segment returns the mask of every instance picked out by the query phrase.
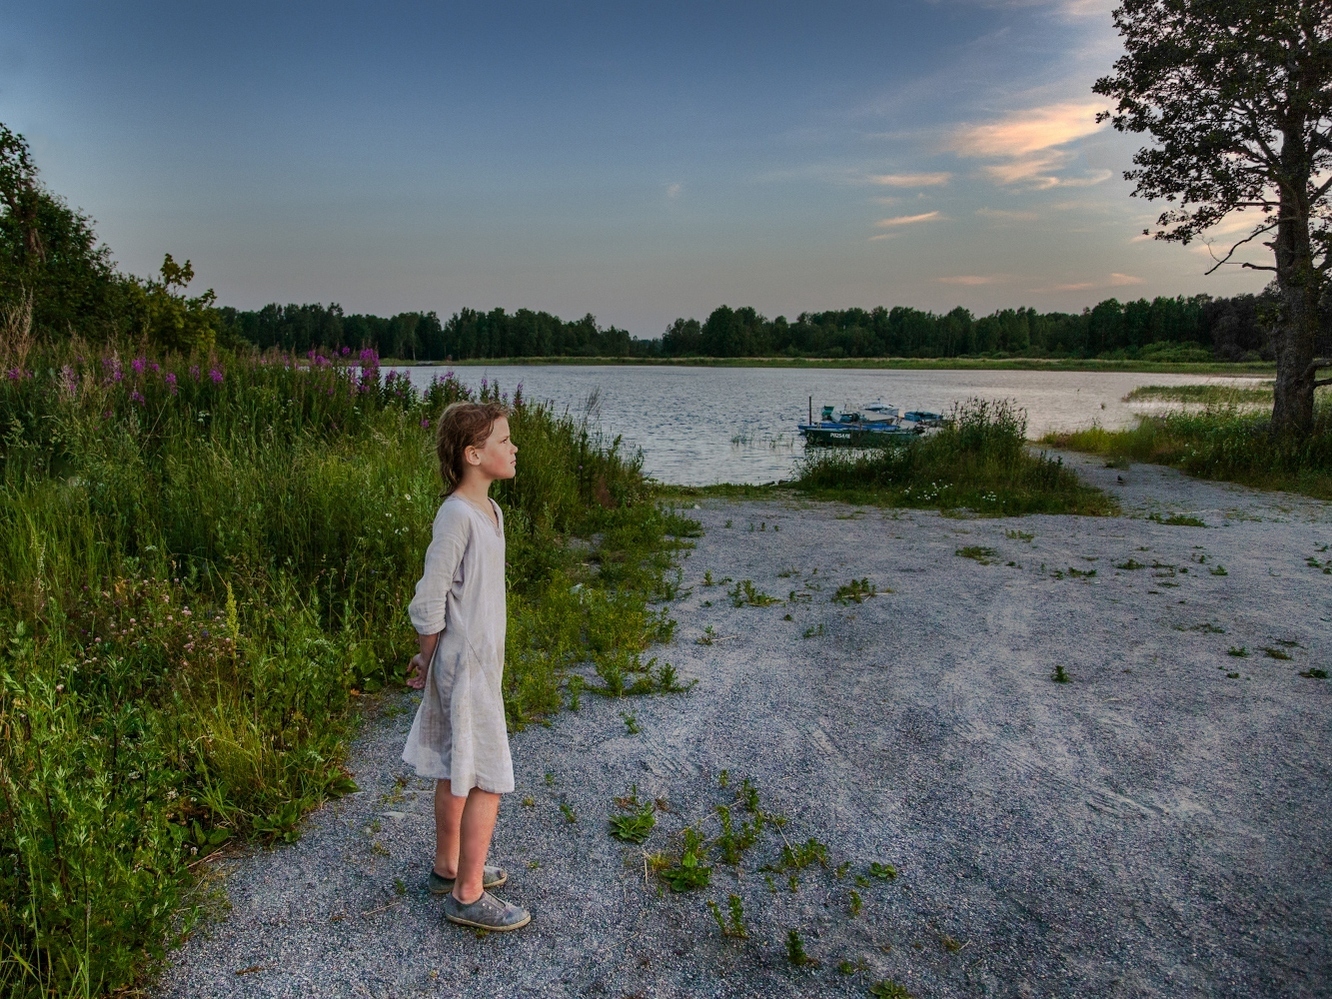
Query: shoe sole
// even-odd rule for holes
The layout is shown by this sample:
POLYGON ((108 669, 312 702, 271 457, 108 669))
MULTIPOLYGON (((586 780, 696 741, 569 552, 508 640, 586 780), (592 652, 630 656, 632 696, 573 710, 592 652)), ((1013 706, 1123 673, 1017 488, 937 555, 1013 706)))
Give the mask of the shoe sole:
POLYGON ((516 930, 524 927, 530 923, 532 914, 528 913, 520 922, 501 926, 489 925, 472 921, 446 913, 445 918, 448 922, 472 928, 495 932, 504 932, 516 930))
MULTIPOLYGON (((445 886, 437 889, 429 886, 428 890, 432 895, 441 896, 449 894, 452 890, 454 886, 454 882, 450 882, 445 886)), ((499 887, 507 883, 508 878, 507 875, 493 882, 487 882, 483 884, 483 890, 489 890, 496 887, 499 887)))

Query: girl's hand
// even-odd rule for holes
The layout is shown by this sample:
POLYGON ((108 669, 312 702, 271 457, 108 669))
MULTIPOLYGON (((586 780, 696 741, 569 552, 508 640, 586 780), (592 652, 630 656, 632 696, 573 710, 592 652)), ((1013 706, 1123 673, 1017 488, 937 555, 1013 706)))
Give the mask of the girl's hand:
POLYGON ((409 687, 419 690, 424 688, 425 684, 428 665, 420 653, 411 658, 409 669, 406 679, 406 683, 409 687))

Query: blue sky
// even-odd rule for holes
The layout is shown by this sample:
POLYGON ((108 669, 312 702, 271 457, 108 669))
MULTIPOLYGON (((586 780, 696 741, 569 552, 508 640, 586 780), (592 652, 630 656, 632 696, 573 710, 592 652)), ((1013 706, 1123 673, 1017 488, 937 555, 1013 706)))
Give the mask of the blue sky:
POLYGON ((194 261, 198 285, 214 286, 225 305, 337 300, 349 311, 523 307, 597 317, 648 338, 678 315, 702 317, 718 304, 752 305, 769 315, 851 306, 1077 309, 1105 298, 1258 290, 1262 277, 1232 269, 1206 278, 1207 251, 1145 241, 1137 234, 1157 213, 1120 179, 1137 143, 1093 122, 1101 101, 1089 89, 1119 52, 1106 0, 905 0, 901 2, 435 3, 93 4, 50 1, 0 10, 0 119, 29 138, 46 183, 92 216, 122 267, 152 273, 165 252, 194 261))

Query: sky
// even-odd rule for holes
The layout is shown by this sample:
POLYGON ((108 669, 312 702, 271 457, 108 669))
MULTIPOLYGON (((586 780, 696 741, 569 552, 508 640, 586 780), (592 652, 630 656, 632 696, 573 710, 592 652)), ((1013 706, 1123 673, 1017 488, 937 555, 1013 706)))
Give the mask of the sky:
POLYGON ((91 216, 122 269, 147 276, 167 254, 194 262, 197 289, 214 287, 222 304, 254 309, 270 302, 339 302, 348 313, 532 307, 570 318, 590 313, 639 337, 656 337, 675 316, 704 318, 716 305, 751 305, 767 316, 851 307, 1079 310, 1104 298, 1259 291, 1263 277, 1231 266, 1207 277, 1208 247, 1157 243, 1140 235, 1164 206, 1134 198, 1122 175, 1143 140, 1094 122, 1107 103, 1089 89, 1121 52, 1106 0, 676 1, 623 3, 445 2, 168 4, 48 0, 0 7, 0 120, 28 138, 45 184, 91 216))

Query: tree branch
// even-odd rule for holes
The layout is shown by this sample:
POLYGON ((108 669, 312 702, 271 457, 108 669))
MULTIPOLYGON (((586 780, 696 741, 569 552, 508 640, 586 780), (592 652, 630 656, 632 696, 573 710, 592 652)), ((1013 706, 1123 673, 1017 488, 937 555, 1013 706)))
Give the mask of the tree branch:
MULTIPOLYGON (((1204 273, 1209 275, 1215 271, 1221 266, 1229 261, 1239 247, 1251 241, 1261 235, 1276 228, 1277 223, 1273 221, 1255 230, 1247 237, 1233 245, 1224 257, 1218 260, 1212 253, 1215 264, 1204 273)), ((1208 253, 1211 254, 1210 244, 1208 253)))
POLYGON ((1318 370, 1322 368, 1332 367, 1332 357, 1324 357, 1322 358, 1315 358, 1306 369, 1303 377, 1310 377, 1318 370))
POLYGON ((1313 383, 1313 387, 1316 388, 1329 385, 1332 385, 1332 378, 1317 380, 1313 383))

